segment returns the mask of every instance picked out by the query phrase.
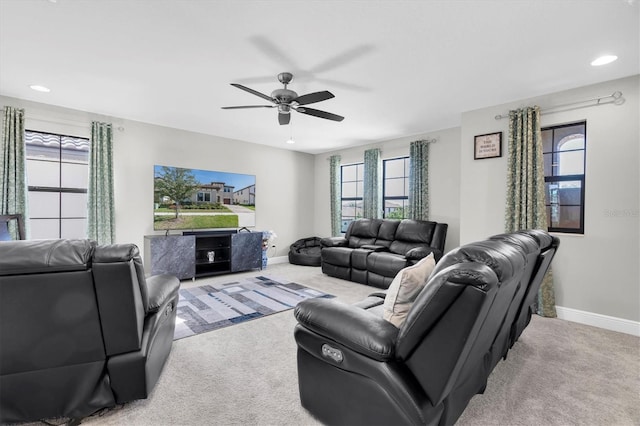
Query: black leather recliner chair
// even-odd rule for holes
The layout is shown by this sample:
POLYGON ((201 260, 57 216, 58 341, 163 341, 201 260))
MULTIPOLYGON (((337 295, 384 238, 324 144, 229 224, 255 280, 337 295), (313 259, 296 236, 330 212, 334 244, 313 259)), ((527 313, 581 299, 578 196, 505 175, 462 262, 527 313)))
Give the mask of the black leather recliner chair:
POLYGON ((133 244, 97 246, 90 240, 36 240, 0 242, 0 422, 17 422, 56 417, 82 418, 102 408, 148 396, 159 377, 172 345, 180 281, 173 276, 163 275, 145 278, 138 248, 133 244))
POLYGON ((405 321, 399 329, 383 319, 382 310, 385 294, 378 291, 356 305, 347 305, 332 299, 315 299, 301 302, 294 312, 298 322, 294 334, 297 344, 299 391, 302 405, 323 423, 334 424, 400 425, 407 424, 448 425, 455 423, 473 396, 484 391, 489 374, 519 336, 531 315, 531 296, 535 295, 560 242, 543 231, 523 231, 499 236, 460 247, 448 253, 439 262, 412 306, 405 321))

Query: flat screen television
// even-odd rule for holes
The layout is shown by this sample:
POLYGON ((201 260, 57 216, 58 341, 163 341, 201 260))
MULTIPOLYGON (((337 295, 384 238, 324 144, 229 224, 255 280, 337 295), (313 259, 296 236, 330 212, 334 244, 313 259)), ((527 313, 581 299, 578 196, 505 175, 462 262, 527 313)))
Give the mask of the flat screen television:
POLYGON ((255 227, 255 175, 181 168, 159 165, 154 165, 154 230, 182 230, 255 227))

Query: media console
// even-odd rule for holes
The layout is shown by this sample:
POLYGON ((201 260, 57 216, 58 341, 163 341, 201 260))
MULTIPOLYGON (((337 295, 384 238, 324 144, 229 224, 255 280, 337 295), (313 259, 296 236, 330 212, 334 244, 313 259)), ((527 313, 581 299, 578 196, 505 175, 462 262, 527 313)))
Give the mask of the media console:
POLYGON ((145 266, 150 267, 151 275, 162 274, 172 274, 182 280, 192 278, 244 271, 262 267, 262 232, 214 231, 189 231, 179 235, 145 235, 145 266))

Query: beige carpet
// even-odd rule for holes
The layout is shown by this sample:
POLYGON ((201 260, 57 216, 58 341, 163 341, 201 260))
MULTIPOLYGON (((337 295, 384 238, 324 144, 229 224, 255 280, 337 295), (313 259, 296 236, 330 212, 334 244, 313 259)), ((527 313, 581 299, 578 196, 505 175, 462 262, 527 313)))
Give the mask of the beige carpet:
MULTIPOLYGON (((293 336, 293 328, 296 323, 292 310, 263 318, 176 341, 161 378, 149 398, 124 405, 83 420, 86 425, 311 425, 318 424, 299 404, 297 385, 296 346, 293 336)), ((509 358, 498 365, 490 377, 485 394, 475 396, 458 422, 459 425, 640 425, 640 338, 555 319, 535 318, 509 354, 509 358)), ((322 275, 319 268, 275 264, 262 271, 182 282, 184 287, 206 284, 210 280, 229 282, 244 276, 259 275, 282 277, 309 287, 333 294, 345 302, 355 302, 376 289, 322 275)))

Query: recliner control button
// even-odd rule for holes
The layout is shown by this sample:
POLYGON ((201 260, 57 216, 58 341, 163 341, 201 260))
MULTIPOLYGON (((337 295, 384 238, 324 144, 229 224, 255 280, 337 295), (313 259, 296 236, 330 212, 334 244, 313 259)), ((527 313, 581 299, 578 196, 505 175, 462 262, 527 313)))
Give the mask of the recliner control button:
POLYGON ((343 356, 342 352, 338 349, 332 347, 327 344, 323 344, 322 349, 322 355, 327 358, 331 359, 337 363, 341 363, 343 360, 343 356))

